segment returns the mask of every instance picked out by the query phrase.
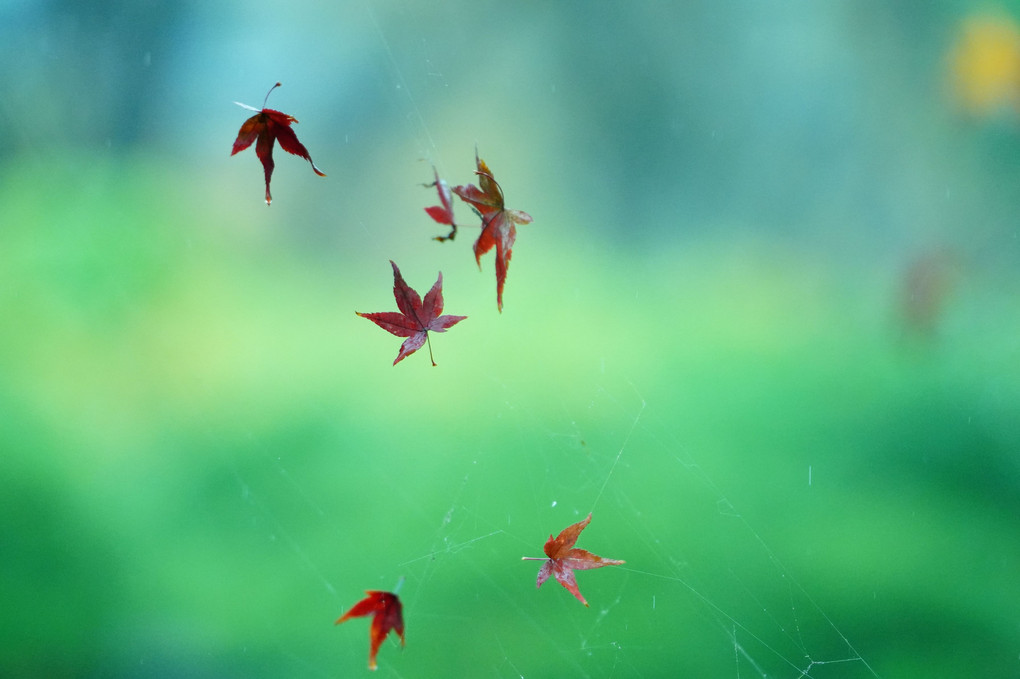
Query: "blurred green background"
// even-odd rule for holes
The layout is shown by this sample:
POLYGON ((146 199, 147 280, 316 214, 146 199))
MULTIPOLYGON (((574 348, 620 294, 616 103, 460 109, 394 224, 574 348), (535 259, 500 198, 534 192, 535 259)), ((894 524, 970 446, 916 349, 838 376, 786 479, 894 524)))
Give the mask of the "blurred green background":
POLYGON ((402 586, 408 645, 383 644, 378 675, 408 677, 1020 677, 1020 4, 885 2, 786 3, 374 2, 315 3, 9 0, 0 6, 0 483, 0 675, 15 677, 331 677, 367 674, 368 620, 332 625, 367 590, 402 586), (435 203, 430 163, 453 184, 473 181, 475 145, 505 189, 508 206, 529 211, 535 223, 521 227, 499 315, 491 255, 474 265, 472 226, 449 244, 421 209, 435 203), (394 310, 390 258, 422 293, 443 270, 447 312, 470 318, 432 341, 438 368, 421 352, 392 368, 399 341, 352 312, 394 310), (272 207, 264 206, 262 170, 252 150, 228 155, 245 113, 279 80, 268 105, 298 117, 296 132, 328 179, 277 148, 272 207), (578 545, 627 564, 577 575, 588 610, 554 582, 533 586, 544 539, 593 511, 578 545))

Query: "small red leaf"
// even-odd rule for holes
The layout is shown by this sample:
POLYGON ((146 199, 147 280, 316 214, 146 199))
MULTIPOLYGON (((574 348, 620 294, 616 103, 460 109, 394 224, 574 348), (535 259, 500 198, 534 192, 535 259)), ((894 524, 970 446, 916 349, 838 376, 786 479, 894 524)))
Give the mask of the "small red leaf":
POLYGON ((451 226, 451 232, 446 236, 438 236, 433 239, 438 241, 453 240, 457 230, 457 226, 454 220, 451 189, 445 180, 440 179, 437 171, 433 168, 435 177, 435 181, 424 186, 431 188, 436 187, 439 198, 441 204, 424 208, 427 213, 433 220, 440 224, 451 226))
POLYGON ((540 587, 552 574, 556 580, 587 607, 588 603, 580 592, 573 571, 593 569, 614 565, 622 565, 625 561, 604 558, 582 549, 573 548, 581 532, 591 522, 591 513, 585 519, 567 527, 555 538, 551 535, 543 547, 547 558, 524 557, 524 560, 545 560, 538 574, 536 587, 540 587))
MULTIPOLYGON (((372 321, 393 335, 407 338, 401 346, 393 365, 418 350, 427 340, 429 331, 444 332, 467 316, 441 315, 444 305, 442 293, 442 276, 441 271, 436 282, 422 300, 416 291, 410 288, 403 279, 396 264, 391 260, 394 276, 394 295, 399 312, 355 313, 372 321)), ((436 364, 432 359, 432 366, 436 364)))
POLYGON ((505 209, 503 191, 484 161, 479 158, 476 150, 476 164, 480 187, 473 185, 453 187, 452 191, 476 210, 482 221, 482 232, 474 245, 476 260, 480 268, 480 257, 495 246, 496 254, 497 304, 500 311, 502 310, 502 295, 513 246, 516 236, 515 224, 532 223, 532 217, 523 211, 505 209))
MULTIPOLYGON (((270 182, 275 165, 272 155, 274 144, 278 139, 283 150, 308 160, 317 175, 327 176, 316 167, 307 150, 301 143, 290 125, 298 122, 293 116, 274 110, 263 107, 261 110, 236 102, 240 106, 258 112, 244 122, 233 145, 231 156, 247 148, 255 141, 256 153, 263 165, 266 185, 266 204, 271 204, 270 182)), ((282 85, 277 82, 266 96, 266 100, 273 89, 282 85)))
POLYGON ((402 647, 405 642, 401 602, 395 593, 368 590, 366 597, 358 602, 346 613, 334 622, 338 625, 352 618, 373 615, 370 631, 369 670, 377 669, 376 657, 380 646, 391 630, 395 631, 400 638, 402 647))

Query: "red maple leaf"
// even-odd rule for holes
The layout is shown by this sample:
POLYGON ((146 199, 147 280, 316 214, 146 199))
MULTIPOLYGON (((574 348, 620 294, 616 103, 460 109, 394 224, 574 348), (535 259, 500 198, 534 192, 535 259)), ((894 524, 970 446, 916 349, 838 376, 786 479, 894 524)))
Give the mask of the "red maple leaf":
POLYGON ((401 640, 401 645, 405 645, 404 628, 402 613, 402 605, 396 593, 369 590, 366 597, 358 602, 346 613, 336 620, 335 624, 338 625, 352 618, 373 615, 370 631, 369 670, 377 669, 376 657, 380 646, 391 630, 395 631, 401 640))
POLYGON ((476 164, 480 187, 472 185, 454 187, 452 191, 476 210, 482 219, 482 231, 474 246, 476 261, 481 268, 480 257, 495 246, 496 250, 495 262, 497 285, 497 301, 500 312, 502 308, 502 295, 509 263, 516 234, 515 224, 532 223, 532 217, 523 211, 506 209, 502 189, 483 160, 478 157, 476 149, 476 164))
MULTIPOLYGON (((391 260, 394 276, 394 294, 399 312, 357 313, 357 315, 369 319, 395 336, 408 338, 402 344, 393 365, 419 349, 428 339, 428 331, 444 332, 467 316, 441 315, 444 304, 442 292, 442 276, 441 271, 436 282, 422 300, 416 291, 410 288, 403 279, 396 264, 391 260)), ((430 360, 432 357, 431 346, 429 341, 430 360)), ((433 358, 432 365, 436 365, 433 358)))
POLYGON ((533 557, 523 557, 522 560, 541 560, 545 561, 538 574, 536 587, 540 587, 551 575, 555 575, 556 580, 587 607, 588 603, 579 591, 573 571, 600 568, 605 566, 620 565, 625 561, 604 558, 584 550, 573 547, 580 533, 591 522, 591 512, 585 519, 567 527, 554 539, 551 534, 543 549, 547 558, 533 557))
POLYGON ((446 236, 437 236, 433 239, 438 241, 453 240, 457 230, 457 226, 454 220, 451 189, 446 181, 441 179, 433 166, 435 181, 429 184, 425 184, 426 187, 436 187, 441 205, 425 207, 425 210, 433 220, 440 224, 451 226, 451 232, 446 236))
MULTIPOLYGON (((279 140, 281 146, 285 151, 304 158, 309 161, 315 173, 323 177, 327 176, 316 167, 304 145, 300 143, 290 124, 299 122, 294 117, 276 110, 265 108, 265 99, 262 110, 237 102, 233 103, 257 113, 244 122, 233 145, 231 156, 247 148, 257 139, 256 154, 264 168, 266 187, 266 202, 268 206, 271 202, 270 183, 275 164, 272 155, 275 141, 279 140)), ((275 88, 282 85, 278 82, 267 92, 266 99, 275 88)))

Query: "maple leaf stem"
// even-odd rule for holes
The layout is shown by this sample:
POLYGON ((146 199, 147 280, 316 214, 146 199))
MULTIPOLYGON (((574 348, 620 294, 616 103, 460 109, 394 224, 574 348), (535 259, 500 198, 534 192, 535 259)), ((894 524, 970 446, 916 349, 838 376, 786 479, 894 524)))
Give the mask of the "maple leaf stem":
POLYGON ((283 84, 279 82, 278 82, 272 87, 271 87, 264 99, 263 106, 264 109, 270 93, 276 88, 279 87, 283 84))
POLYGON ((432 239, 439 242, 454 241, 458 226, 451 222, 450 226, 452 227, 451 232, 446 236, 437 236, 432 239))
POLYGON ((405 581, 405 576, 400 576, 396 585, 394 588, 392 593, 395 595, 399 594, 399 592, 403 585, 405 581))
POLYGON ((549 561, 549 557, 522 557, 521 560, 532 560, 549 561))
POLYGON ((431 346, 430 337, 428 333, 426 333, 426 342, 428 346, 430 354, 430 358, 433 367, 438 367, 434 360, 432 351, 431 346))

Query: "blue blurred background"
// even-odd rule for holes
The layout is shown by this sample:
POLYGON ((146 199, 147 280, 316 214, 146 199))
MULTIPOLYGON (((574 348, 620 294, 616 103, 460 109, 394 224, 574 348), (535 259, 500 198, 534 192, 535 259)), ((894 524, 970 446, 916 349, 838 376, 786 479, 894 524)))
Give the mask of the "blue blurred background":
POLYGON ((609 677, 1020 677, 1020 4, 979 2, 685 3, 316 2, 4 1, 0 5, 0 639, 0 675, 16 677, 332 677, 367 673, 367 621, 331 624, 369 589, 391 589, 402 576, 407 648, 388 641, 379 652, 380 676, 609 677), (491 254, 474 264, 475 222, 464 204, 455 205, 463 233, 447 244, 421 208, 436 203, 431 166, 453 184, 472 182, 476 146, 504 188, 508 207, 529 211, 535 223, 521 226, 499 315, 491 254), (392 368, 399 341, 352 312, 394 310, 390 258, 422 293, 443 271, 447 312, 470 318, 432 341, 438 368, 421 352, 392 368), (265 207, 262 169, 253 152, 228 153, 241 124, 277 80, 268 105, 300 119, 295 131, 327 178, 277 148, 272 207, 265 207), (588 610, 554 582, 534 588, 543 541, 591 511, 594 518, 577 545, 628 564, 577 575, 588 610))

